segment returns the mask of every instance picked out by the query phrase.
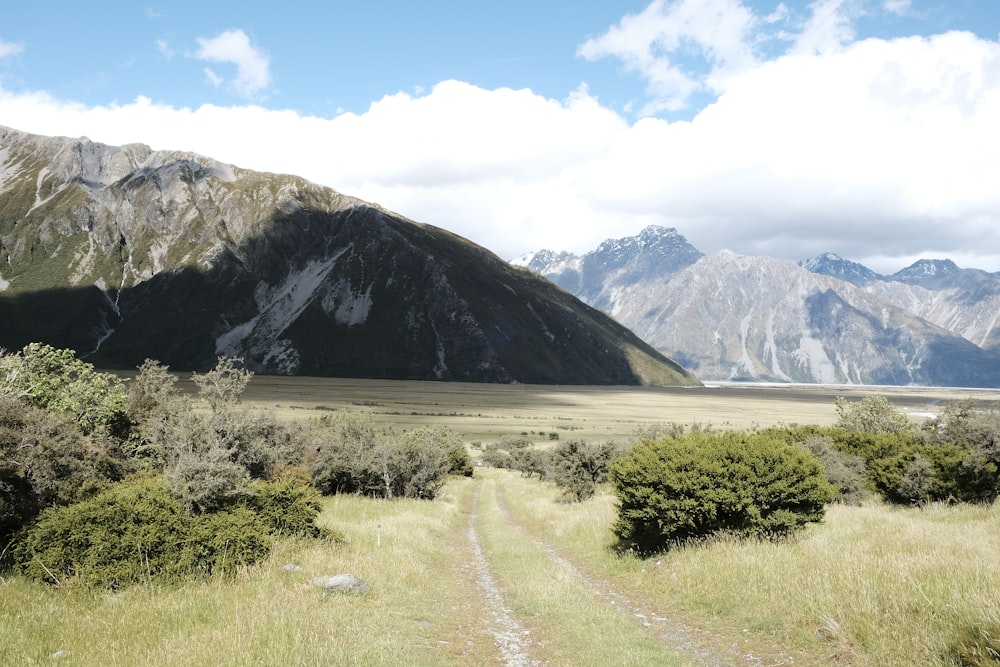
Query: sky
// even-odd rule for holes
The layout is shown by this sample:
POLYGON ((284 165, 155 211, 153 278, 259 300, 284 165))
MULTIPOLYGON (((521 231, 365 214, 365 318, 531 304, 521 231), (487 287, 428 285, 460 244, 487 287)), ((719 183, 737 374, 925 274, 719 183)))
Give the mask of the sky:
POLYGON ((635 235, 650 224, 674 227, 699 249, 803 260, 829 251, 890 274, 921 258, 950 258, 963 267, 1000 271, 1000 3, 995 0, 620 0, 396 1, 297 3, 170 2, 95 2, 12 3, 0 16, 0 125, 43 135, 82 137, 112 145, 143 143, 157 149, 191 151, 249 169, 297 175, 466 237, 507 259, 542 248, 585 253, 606 239, 635 235))

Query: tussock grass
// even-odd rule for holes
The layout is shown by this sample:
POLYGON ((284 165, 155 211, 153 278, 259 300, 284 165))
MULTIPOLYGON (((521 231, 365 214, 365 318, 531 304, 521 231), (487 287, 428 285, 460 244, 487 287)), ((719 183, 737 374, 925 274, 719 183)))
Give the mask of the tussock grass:
POLYGON ((479 603, 462 574, 467 515, 461 507, 472 488, 470 480, 455 480, 442 499, 432 502, 409 500, 382 501, 343 496, 327 499, 321 521, 343 532, 348 540, 342 545, 302 540, 283 540, 267 564, 242 571, 235 579, 192 582, 177 588, 138 586, 114 594, 74 587, 49 588, 14 577, 0 583, 0 665, 49 664, 55 655, 64 664, 91 665, 405 665, 490 664, 494 653, 492 639, 479 628, 479 603), (348 572, 358 575, 372 586, 369 595, 324 595, 310 581, 311 577, 348 572), (295 562, 302 571, 283 572, 282 565, 295 562))
POLYGON ((985 633, 1000 626, 1000 560, 1000 507, 932 505, 923 510, 875 504, 862 507, 830 506, 824 524, 812 526, 799 536, 783 542, 749 541, 722 538, 682 547, 645 559, 614 553, 609 527, 615 512, 613 499, 607 493, 581 504, 560 503, 554 489, 501 472, 511 512, 538 534, 584 563, 589 570, 670 613, 677 613, 727 636, 745 636, 765 654, 768 646, 790 652, 798 665, 956 666, 955 644, 973 628, 985 633))

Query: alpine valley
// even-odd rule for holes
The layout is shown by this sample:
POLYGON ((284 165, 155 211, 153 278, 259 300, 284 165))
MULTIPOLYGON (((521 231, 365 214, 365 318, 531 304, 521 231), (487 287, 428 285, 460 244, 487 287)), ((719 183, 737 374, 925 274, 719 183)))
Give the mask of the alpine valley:
POLYGON ((581 256, 545 250, 512 261, 552 280, 586 302, 610 314, 664 354, 675 359, 705 381, 729 380, 802 383, 1000 387, 1000 274, 960 268, 948 260, 921 260, 891 276, 880 275, 859 264, 829 253, 800 263, 761 256, 742 256, 726 250, 705 256, 674 229, 652 226, 633 237, 605 241, 596 249, 581 256))
POLYGON ((512 265, 458 236, 295 177, 253 172, 189 153, 152 150, 141 144, 113 147, 81 139, 43 137, 0 127, 0 346, 10 351, 36 341, 74 350, 100 367, 134 368, 150 357, 181 371, 211 368, 218 355, 238 356, 259 373, 520 383, 694 385, 699 380, 609 317, 527 270, 512 265))

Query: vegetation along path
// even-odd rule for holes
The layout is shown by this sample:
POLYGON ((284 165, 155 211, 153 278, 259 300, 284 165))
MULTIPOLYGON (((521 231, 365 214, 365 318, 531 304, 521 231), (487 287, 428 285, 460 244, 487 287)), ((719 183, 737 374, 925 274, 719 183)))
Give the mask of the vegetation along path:
POLYGON ((757 667, 794 664, 792 657, 780 655, 758 656, 741 646, 740 642, 692 625, 678 618, 659 613, 652 604, 623 593, 610 582, 594 575, 576 564, 552 544, 548 543, 515 519, 508 509, 502 479, 497 478, 492 485, 497 510, 511 531, 543 552, 558 569, 564 579, 574 582, 600 601, 614 613, 629 618, 631 622, 656 639, 662 646, 679 655, 683 663, 711 667, 723 667, 741 665, 757 667))

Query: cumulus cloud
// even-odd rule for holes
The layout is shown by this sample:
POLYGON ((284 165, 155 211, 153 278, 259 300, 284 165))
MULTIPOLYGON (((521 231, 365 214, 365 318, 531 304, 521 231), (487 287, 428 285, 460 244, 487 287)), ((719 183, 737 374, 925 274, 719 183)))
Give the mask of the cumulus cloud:
POLYGON ((158 149, 191 150, 251 169, 295 174, 379 204, 413 219, 453 230, 507 258, 542 248, 587 251, 604 239, 635 234, 650 223, 676 227, 705 253, 723 249, 799 260, 830 251, 890 274, 920 257, 950 257, 961 265, 1000 271, 1000 134, 995 127, 1000 114, 1000 43, 961 31, 926 37, 835 42, 836 47, 794 50, 733 69, 716 101, 682 123, 649 116, 634 121, 605 106, 583 86, 562 99, 548 99, 529 90, 485 89, 459 81, 443 81, 423 94, 388 94, 363 112, 324 118, 255 106, 177 108, 140 98, 128 104, 93 107, 68 103, 43 94, 0 93, 3 123, 26 131, 82 137, 112 144, 144 142, 158 149))
MULTIPOLYGON (((267 88, 271 82, 269 58, 265 52, 253 45, 250 39, 241 29, 226 30, 213 38, 197 38, 198 48, 191 56, 197 59, 234 65, 237 71, 236 76, 231 83, 234 90, 242 97, 252 99, 267 88)), ((213 86, 218 86, 224 79, 209 68, 205 68, 206 75, 213 86)))

